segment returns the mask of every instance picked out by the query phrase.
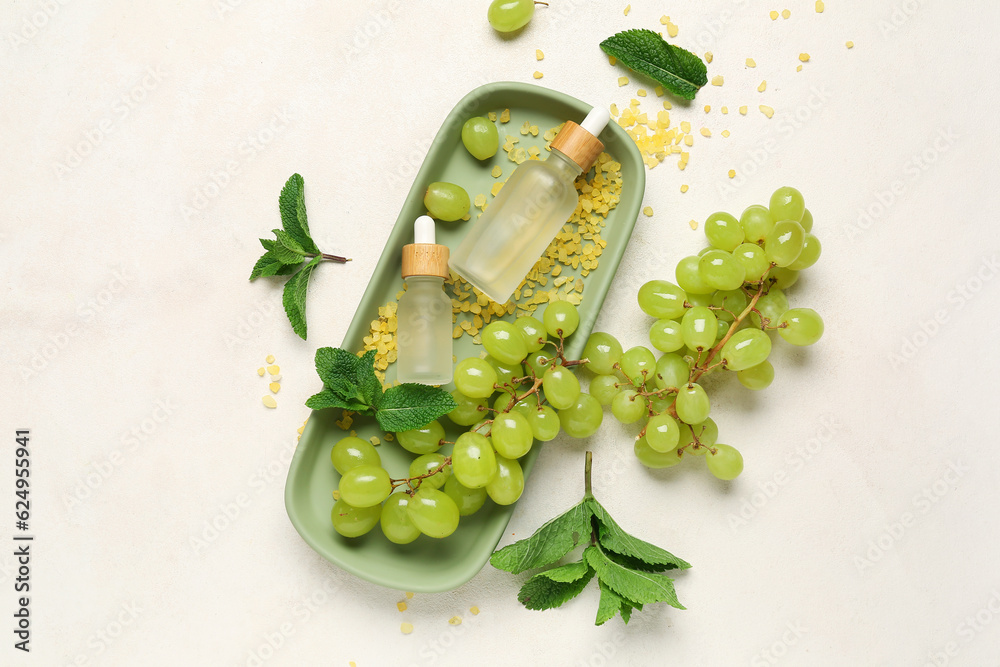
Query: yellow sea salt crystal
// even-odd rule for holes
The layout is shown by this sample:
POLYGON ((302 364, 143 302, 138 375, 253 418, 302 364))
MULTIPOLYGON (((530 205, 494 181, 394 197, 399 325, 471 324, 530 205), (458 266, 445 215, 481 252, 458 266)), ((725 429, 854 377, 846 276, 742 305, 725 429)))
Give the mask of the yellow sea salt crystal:
POLYGON ((405 592, 405 595, 406 599, 411 599, 414 597, 414 593, 412 592, 405 592))
POLYGON ((407 635, 413 633, 413 625, 407 622, 403 622, 400 627, 401 633, 407 635))
POLYGON ((257 371, 257 374, 262 377, 265 373, 265 369, 264 367, 260 367, 257 371))
POLYGON ((724 114, 728 114, 728 108, 727 106, 723 106, 722 108, 721 106, 721 113, 724 114))
POLYGON ((686 121, 682 121, 680 124, 681 131, 686 134, 691 132, 691 127, 690 122, 686 121))
POLYGON ((689 190, 689 186, 686 184, 682 184, 680 187, 680 191, 681 193, 685 193, 689 190))
POLYGON ((653 211, 652 207, 648 206, 647 206, 642 209, 643 214, 647 216, 647 217, 651 217, 653 215, 653 211))
POLYGON ((631 9, 631 5, 629 4, 625 7, 624 11, 624 15, 627 17, 631 9))
POLYGON ((340 491, 336 489, 332 491, 332 496, 334 500, 339 500, 340 498, 340 491))
POLYGON ((823 0, 816 0, 815 5, 815 9, 816 13, 823 13, 825 6, 823 0))
POLYGON ((532 125, 530 126, 529 127, 529 132, 532 136, 536 136, 537 137, 539 130, 538 126, 536 125, 532 125))
POLYGON ((269 384, 269 388, 272 393, 277 394, 280 390, 281 386, 279 382, 273 382, 269 384))
POLYGON ((666 26, 669 37, 677 37, 679 29, 677 25, 672 22, 668 22, 666 26))
POLYGON ((398 611, 402 612, 406 610, 407 608, 407 603, 404 601, 399 601, 401 602, 397 602, 397 607, 398 611))
POLYGON ((658 85, 654 88, 654 92, 658 97, 663 95, 664 92, 663 87, 658 85))
POLYGON ((693 146, 694 138, 692 135, 687 135, 683 137, 683 141, 685 145, 689 147, 693 146))
POLYGON ((801 72, 803 68, 803 67, 801 64, 797 66, 796 69, 797 72, 801 72))
POLYGON ((449 624, 455 626, 460 625, 462 622, 462 618, 456 615, 449 619, 449 624))
POLYGON ((536 57, 536 60, 540 61, 543 60, 544 56, 543 52, 539 49, 536 49, 535 53, 536 57))
POLYGON ((613 66, 617 63, 617 61, 616 57, 612 56, 609 55, 609 64, 613 66))
POLYGON ((711 63, 713 61, 714 55, 712 52, 709 51, 705 53, 705 60, 707 63, 711 63))
POLYGON ((530 129, 530 123, 526 120, 522 125, 520 129, 520 134, 522 135, 526 135, 529 133, 530 129))
POLYGON ((670 17, 665 15, 664 15, 660 17, 659 22, 663 25, 665 25, 670 22, 670 17))
POLYGON ((727 130, 723 130, 721 133, 721 134, 724 138, 728 138, 730 136, 730 132, 727 130))
POLYGON ((491 188, 491 194, 495 197, 503 186, 505 182, 496 182, 491 188))
POLYGON ((470 606, 470 611, 473 615, 477 615, 480 613, 480 609, 476 606, 472 606, 471 608, 470 606))
POLYGON ((758 92, 764 92, 766 89, 766 80, 762 80, 762 81, 757 88, 758 92))
POLYGON ((510 118, 510 112, 509 108, 506 108, 500 113, 499 120, 501 123, 505 123, 509 122, 510 118))
POLYGON ((709 105, 705 105, 704 107, 704 111, 705 113, 709 113, 711 110, 711 106, 709 105))
POLYGON ((779 15, 778 11, 773 10, 769 12, 769 15, 772 21, 777 19, 779 15))
POLYGON ((772 107, 765 105, 760 105, 759 108, 762 113, 769 118, 773 118, 774 110, 772 107))
POLYGON ((782 10, 781 15, 783 19, 787 19, 790 18, 791 13, 789 9, 786 9, 782 10))
POLYGON ((711 137, 711 132, 708 128, 702 127, 700 130, 701 135, 705 137, 711 137))
POLYGON ((266 363, 270 364, 274 364, 275 359, 274 355, 267 355, 266 359, 266 363))
POLYGON ((847 41, 845 44, 846 48, 851 49, 854 47, 854 42, 852 41, 847 41))
POLYGON ((644 89, 640 88, 641 89, 637 89, 636 94, 640 97, 646 97, 648 92, 644 89))
POLYGON ((539 71, 535 71, 533 74, 533 78, 538 79, 544 78, 543 77, 543 73, 539 71))
POLYGON ((810 59, 810 55, 804 52, 799 54, 798 59, 802 62, 808 62, 810 59))
POLYGON ((489 119, 489 120, 494 122, 497 120, 497 116, 496 112, 492 111, 489 111, 487 115, 489 119))
POLYGON ((692 230, 697 230, 698 226, 698 222, 696 220, 692 219, 689 222, 689 226, 690 226, 692 230))
POLYGON ((717 86, 722 86, 724 82, 724 77, 721 75, 715 75, 711 81, 712 85, 717 86))
POLYGON ((610 114, 613 118, 617 118, 619 114, 618 106, 614 103, 612 103, 609 108, 610 112, 610 114))
POLYGON ((280 367, 277 365, 273 365, 273 364, 267 367, 267 372, 272 375, 277 375, 280 371, 280 367))
POLYGON ((495 178, 501 176, 503 172, 502 168, 498 165, 497 165, 492 168, 491 175, 495 178))
POLYGON ((629 81, 628 77, 622 76, 618 78, 618 83, 619 87, 627 85, 629 81))
POLYGON ((731 179, 735 177, 736 173, 737 172, 733 169, 730 169, 728 172, 728 177, 731 179))
POLYGON ((262 398, 262 402, 265 407, 273 409, 277 407, 277 403, 273 397, 269 395, 267 395, 262 398))
POLYGON ((673 109, 672 108, 672 103, 668 100, 664 100, 663 103, 664 109, 669 110, 673 109))
POLYGON ((748 107, 744 105, 739 107, 739 113, 743 115, 747 114, 748 107))

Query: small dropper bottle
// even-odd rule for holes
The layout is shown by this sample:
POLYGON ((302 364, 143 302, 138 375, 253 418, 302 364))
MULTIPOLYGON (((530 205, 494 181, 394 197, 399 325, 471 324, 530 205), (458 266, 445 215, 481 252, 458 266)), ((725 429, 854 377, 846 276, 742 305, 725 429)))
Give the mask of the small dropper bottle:
POLYGON ((579 198, 573 182, 580 174, 590 169, 604 147, 598 136, 610 120, 609 111, 594 107, 580 124, 568 120, 551 143, 549 156, 545 161, 529 160, 519 165, 497 196, 469 230, 450 260, 451 268, 497 303, 505 303, 535 264, 576 208, 579 198))
POLYGON ((449 277, 448 265, 449 247, 435 243, 435 222, 428 216, 421 216, 414 223, 414 243, 404 246, 402 252, 402 275, 407 287, 399 302, 397 313, 397 380, 432 385, 446 384, 451 381, 453 373, 452 348, 452 305, 443 288, 444 280, 449 277))

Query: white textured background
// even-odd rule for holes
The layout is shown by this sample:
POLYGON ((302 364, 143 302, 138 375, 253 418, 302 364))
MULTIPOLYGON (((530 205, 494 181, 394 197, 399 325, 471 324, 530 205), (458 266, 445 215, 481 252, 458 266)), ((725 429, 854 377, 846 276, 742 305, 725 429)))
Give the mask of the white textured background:
MULTIPOLYGON (((503 664, 602 665, 987 665, 1000 655, 997 430, 998 245, 996 3, 830 0, 821 16, 804 0, 768 5, 736 0, 635 3, 626 18, 623 2, 553 0, 516 39, 502 40, 486 24, 486 2, 304 2, 253 0, 154 3, 8 0, 0 11, 0 369, 0 540, 13 532, 13 431, 27 426, 33 436, 33 653, 27 657, 12 649, 12 549, 0 545, 0 664, 18 665, 433 665, 503 664), (595 629, 596 586, 559 611, 528 612, 514 598, 520 579, 488 568, 458 591, 415 597, 404 614, 395 609, 401 595, 340 573, 306 546, 288 522, 281 499, 288 456, 316 383, 311 361, 315 347, 339 344, 422 157, 446 113, 470 89, 489 80, 533 80, 597 104, 628 103, 637 85, 622 88, 597 43, 621 28, 659 26, 662 13, 681 26, 675 43, 716 56, 709 70, 726 78, 672 117, 712 128, 712 139, 697 138, 686 172, 667 162, 649 173, 646 200, 656 215, 641 216, 598 327, 616 332, 627 345, 641 344, 648 321, 634 305, 635 289, 650 276, 671 277, 675 260, 702 247, 704 235, 687 224, 720 208, 738 212, 785 183, 801 188, 815 217, 825 256, 790 293, 793 304, 813 306, 826 317, 826 336, 813 350, 778 349, 776 384, 756 396, 733 384, 714 387, 714 417, 748 462, 743 477, 725 486, 696 466, 653 474, 635 462, 628 437, 610 422, 587 445, 597 452, 597 494, 626 527, 694 563, 676 582, 687 612, 660 606, 595 629), (309 343, 294 337, 280 309, 279 287, 245 279, 260 250, 256 239, 278 224, 276 198, 283 181, 296 170, 305 176, 311 225, 323 250, 353 256, 351 265, 319 267, 309 296, 309 343), (285 375, 277 411, 263 410, 257 368, 272 352, 285 375), (766 12, 787 7, 792 18, 771 22, 766 12), (756 110, 760 103, 777 109, 770 121, 756 110), (813 58, 796 74, 803 50, 813 58)), ((546 446, 509 528, 523 535, 579 496, 583 444, 561 439, 546 446)))

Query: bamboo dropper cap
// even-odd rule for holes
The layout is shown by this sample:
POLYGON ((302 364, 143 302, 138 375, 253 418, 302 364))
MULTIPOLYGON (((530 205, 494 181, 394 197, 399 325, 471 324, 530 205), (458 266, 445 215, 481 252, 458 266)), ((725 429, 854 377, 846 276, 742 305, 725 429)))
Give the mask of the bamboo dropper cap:
POLYGON ((610 114, 606 109, 594 107, 581 124, 568 120, 550 145, 554 149, 558 150, 572 160, 585 172, 589 170, 604 149, 604 145, 597 137, 610 120, 610 114))
POLYGON ((414 224, 414 243, 405 245, 402 250, 402 275, 404 279, 414 276, 434 276, 449 279, 448 263, 449 255, 449 247, 435 243, 435 224, 433 219, 425 215, 418 218, 414 224))

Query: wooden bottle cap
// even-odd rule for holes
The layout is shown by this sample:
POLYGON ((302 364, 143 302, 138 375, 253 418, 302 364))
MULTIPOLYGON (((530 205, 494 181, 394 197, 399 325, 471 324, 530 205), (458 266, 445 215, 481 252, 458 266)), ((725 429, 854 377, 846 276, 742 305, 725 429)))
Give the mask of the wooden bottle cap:
POLYGON ((572 121, 566 121, 565 125, 551 143, 551 148, 558 150, 575 162, 584 172, 588 171, 605 147, 599 139, 576 123, 572 121))
POLYGON ((449 258, 449 249, 446 245, 421 243, 405 245, 402 250, 402 277, 405 279, 412 276, 436 276, 447 280, 449 276, 448 262, 449 258))

